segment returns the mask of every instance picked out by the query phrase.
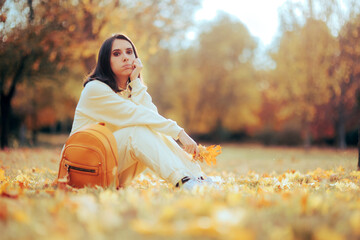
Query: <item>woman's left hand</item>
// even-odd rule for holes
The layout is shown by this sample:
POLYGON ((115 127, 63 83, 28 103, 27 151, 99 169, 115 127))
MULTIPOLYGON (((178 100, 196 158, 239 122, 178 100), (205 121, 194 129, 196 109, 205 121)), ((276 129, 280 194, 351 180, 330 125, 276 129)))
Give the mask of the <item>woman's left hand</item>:
POLYGON ((183 130, 181 130, 178 137, 179 137, 179 140, 182 144, 184 148, 184 150, 190 154, 194 154, 196 159, 198 157, 199 151, 198 147, 195 141, 183 130))
POLYGON ((141 70, 142 70, 143 66, 140 59, 138 58, 136 58, 133 63, 133 70, 131 74, 130 75, 130 81, 132 81, 138 78, 141 70))

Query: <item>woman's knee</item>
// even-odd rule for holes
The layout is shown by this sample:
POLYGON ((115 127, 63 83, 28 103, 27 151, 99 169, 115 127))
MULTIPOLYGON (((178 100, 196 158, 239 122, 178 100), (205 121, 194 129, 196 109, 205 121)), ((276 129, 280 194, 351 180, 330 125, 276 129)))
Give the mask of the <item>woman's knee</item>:
POLYGON ((114 135, 118 146, 120 151, 124 151, 124 148, 129 148, 129 147, 134 150, 140 148, 144 146, 154 146, 154 144, 159 144, 159 136, 146 126, 132 126, 134 127, 129 127, 120 129, 114 132, 114 135))
POLYGON ((159 136, 157 134, 147 127, 140 126, 136 128, 132 137, 132 143, 134 143, 138 145, 149 145, 158 144, 159 140, 159 136))

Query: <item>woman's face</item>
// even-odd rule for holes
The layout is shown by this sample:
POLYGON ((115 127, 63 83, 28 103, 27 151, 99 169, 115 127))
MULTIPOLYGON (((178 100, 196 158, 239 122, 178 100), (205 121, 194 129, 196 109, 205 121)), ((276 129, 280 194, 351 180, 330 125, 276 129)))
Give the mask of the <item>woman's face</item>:
POLYGON ((133 63, 136 58, 135 55, 134 51, 131 44, 127 41, 122 39, 115 39, 113 42, 112 47, 110 61, 111 68, 113 72, 118 78, 125 77, 129 77, 133 70, 133 63))

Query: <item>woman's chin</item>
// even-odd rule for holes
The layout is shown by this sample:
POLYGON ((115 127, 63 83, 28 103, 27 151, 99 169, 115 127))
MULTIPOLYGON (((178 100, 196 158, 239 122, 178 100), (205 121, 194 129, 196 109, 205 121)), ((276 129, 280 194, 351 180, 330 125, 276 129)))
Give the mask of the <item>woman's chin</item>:
POLYGON ((132 73, 133 69, 126 69, 123 73, 123 75, 125 75, 129 77, 130 77, 131 73, 132 73))
POLYGON ((124 77, 129 78, 132 72, 133 71, 123 71, 120 75, 123 79, 124 77))

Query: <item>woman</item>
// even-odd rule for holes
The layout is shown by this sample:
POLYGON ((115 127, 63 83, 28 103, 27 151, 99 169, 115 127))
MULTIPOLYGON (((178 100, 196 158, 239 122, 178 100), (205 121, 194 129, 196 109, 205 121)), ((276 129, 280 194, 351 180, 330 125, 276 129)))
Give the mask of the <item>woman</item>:
POLYGON ((140 73, 143 67, 134 45, 128 37, 122 34, 116 34, 104 41, 99 52, 97 65, 85 81, 83 90, 76 108, 71 134, 88 124, 102 122, 113 132, 117 142, 119 157, 118 175, 120 186, 124 187, 130 183, 132 179, 148 167, 162 178, 176 186, 183 186, 183 188, 189 189, 203 181, 203 174, 198 164, 192 161, 191 157, 188 153, 198 155, 198 147, 194 140, 174 121, 160 116, 150 96, 147 92, 147 88, 140 77, 140 73), (184 150, 176 143, 177 139, 183 144, 184 150))

